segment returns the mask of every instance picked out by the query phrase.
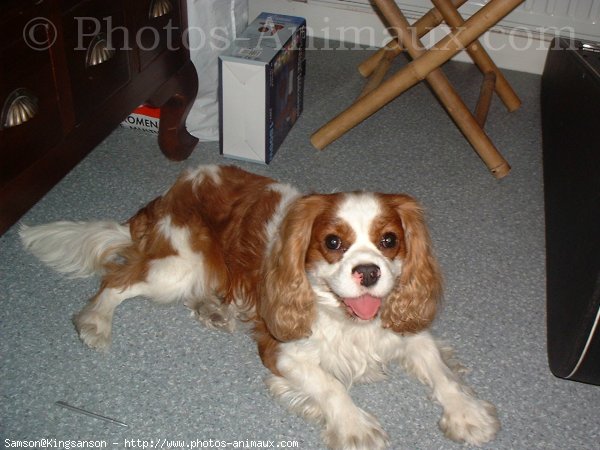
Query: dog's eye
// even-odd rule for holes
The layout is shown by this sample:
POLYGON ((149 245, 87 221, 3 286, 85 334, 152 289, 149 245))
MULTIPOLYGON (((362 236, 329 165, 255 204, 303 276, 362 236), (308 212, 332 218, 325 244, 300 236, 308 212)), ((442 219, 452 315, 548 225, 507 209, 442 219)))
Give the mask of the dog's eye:
POLYGON ((340 249, 342 245, 342 241, 340 237, 335 235, 327 235, 325 239, 325 244, 328 249, 333 250, 338 250, 340 249))
POLYGON ((391 232, 388 232, 383 235, 380 242, 380 246, 383 248, 389 249, 394 248, 397 244, 397 235, 391 232))

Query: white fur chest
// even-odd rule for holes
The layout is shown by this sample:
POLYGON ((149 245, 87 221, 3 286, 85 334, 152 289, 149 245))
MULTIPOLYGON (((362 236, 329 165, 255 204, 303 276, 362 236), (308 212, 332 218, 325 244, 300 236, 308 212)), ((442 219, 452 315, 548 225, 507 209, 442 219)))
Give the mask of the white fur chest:
POLYGON ((379 380, 386 377, 386 365, 399 354, 402 337, 381 327, 380 319, 376 319, 370 322, 360 322, 344 317, 345 313, 341 310, 333 311, 326 309, 320 309, 310 337, 297 343, 296 351, 316 363, 325 371, 331 374, 348 388, 355 382, 370 382, 379 380))

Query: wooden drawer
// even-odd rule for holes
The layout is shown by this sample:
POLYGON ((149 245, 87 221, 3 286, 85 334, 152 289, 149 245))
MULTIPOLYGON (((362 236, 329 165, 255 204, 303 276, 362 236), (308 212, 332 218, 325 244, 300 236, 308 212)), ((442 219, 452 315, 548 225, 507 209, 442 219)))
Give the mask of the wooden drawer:
POLYGON ((126 27, 124 7, 120 1, 93 0, 81 2, 63 16, 64 42, 73 98, 76 121, 80 122, 100 107, 113 94, 128 83, 131 75, 129 55, 131 50, 130 34, 126 27))
POLYGON ((36 31, 35 41, 41 46, 37 49, 32 48, 32 44, 22 40, 18 40, 0 49, 0 187, 17 175, 22 169, 30 164, 61 139, 63 134, 51 56, 48 50, 42 50, 47 33, 41 27, 36 31), (11 124, 9 118, 19 111, 19 119, 11 124))
POLYGON ((131 13, 135 38, 138 49, 138 70, 142 71, 156 58, 165 51, 180 51, 182 46, 181 38, 182 34, 180 0, 140 0, 133 3, 131 13))

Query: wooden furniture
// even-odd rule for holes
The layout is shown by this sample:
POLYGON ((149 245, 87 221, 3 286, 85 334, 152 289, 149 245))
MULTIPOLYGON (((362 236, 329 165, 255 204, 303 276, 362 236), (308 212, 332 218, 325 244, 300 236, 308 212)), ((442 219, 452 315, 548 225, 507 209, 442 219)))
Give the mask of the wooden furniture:
POLYGON ((541 94, 546 236, 547 326, 548 360, 552 374, 562 378, 600 385, 600 107, 600 45, 556 37, 550 47, 542 77, 541 94))
POLYGON ((186 0, 140 0, 124 2, 115 0, 5 0, 0 5, 0 234, 4 232, 115 128, 138 104, 147 103, 162 107, 158 140, 160 148, 169 159, 182 160, 190 154, 197 142, 185 129, 185 119, 197 93, 197 78, 184 38, 187 21, 186 0))
POLYGON ((480 36, 520 4, 524 0, 491 0, 468 20, 464 21, 456 9, 467 0, 431 0, 435 7, 411 26, 394 0, 373 0, 374 4, 380 12, 395 37, 391 42, 359 66, 360 73, 370 79, 362 93, 352 105, 313 134, 311 141, 316 148, 322 149, 367 118, 414 85, 425 79, 459 128, 495 177, 500 178, 508 174, 511 169, 483 129, 493 90, 497 93, 510 112, 520 107, 520 100, 484 49, 477 41, 480 36), (475 116, 472 114, 452 86, 439 67, 464 48, 485 76, 475 116), (451 32, 428 50, 424 48, 419 38, 443 22, 450 26, 451 32), (405 49, 412 59, 411 63, 388 78, 383 80, 393 58, 405 49))

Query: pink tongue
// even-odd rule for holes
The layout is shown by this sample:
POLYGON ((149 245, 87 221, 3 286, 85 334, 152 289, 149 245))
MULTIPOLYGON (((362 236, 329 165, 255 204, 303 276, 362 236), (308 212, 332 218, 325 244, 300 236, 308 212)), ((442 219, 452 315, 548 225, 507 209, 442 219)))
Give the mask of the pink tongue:
POLYGON ((380 307, 381 303, 381 299, 367 294, 356 298, 346 298, 342 301, 361 319, 365 320, 369 320, 373 318, 377 313, 380 307))

